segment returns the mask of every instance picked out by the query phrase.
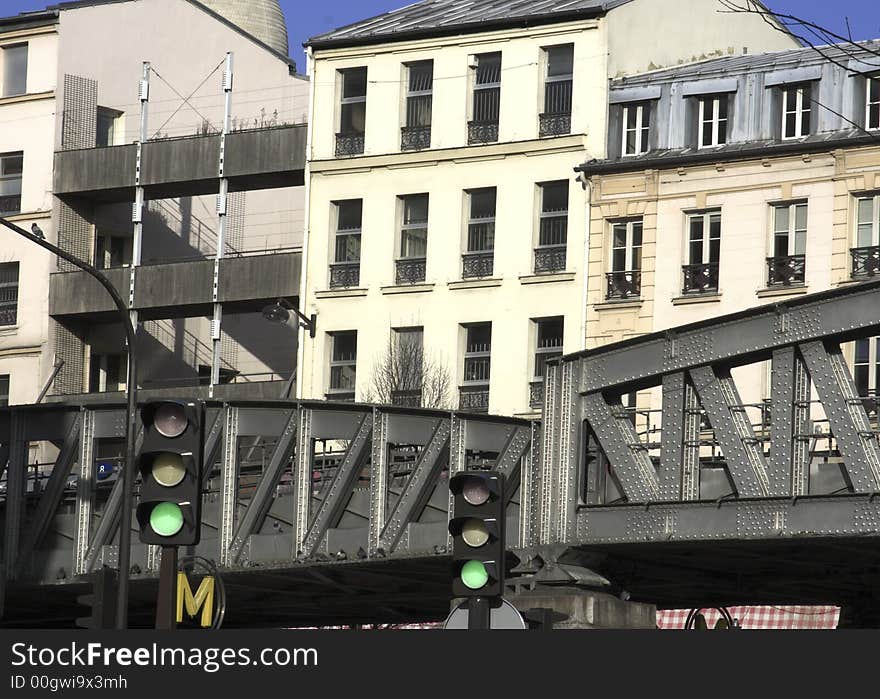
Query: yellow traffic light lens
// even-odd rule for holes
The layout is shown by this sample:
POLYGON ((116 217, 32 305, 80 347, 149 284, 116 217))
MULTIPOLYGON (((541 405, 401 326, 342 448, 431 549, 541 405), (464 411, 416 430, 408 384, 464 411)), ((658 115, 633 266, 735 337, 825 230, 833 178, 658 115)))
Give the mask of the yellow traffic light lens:
POLYGON ((183 481, 186 471, 183 459, 179 454, 164 452, 157 455, 153 461, 151 469, 152 475, 156 482, 165 487, 172 487, 176 486, 183 481))
POLYGON ((462 540, 469 546, 475 548, 482 547, 489 541, 490 535, 485 523, 481 520, 472 518, 465 521, 462 526, 462 540))
POLYGON ((154 425, 157 431, 162 435, 168 438, 175 438, 180 436, 186 430, 188 423, 184 406, 174 403, 164 403, 156 409, 153 418, 154 425))
POLYGON ((487 570, 485 566, 482 562, 476 560, 472 560, 465 563, 461 570, 461 581, 468 589, 477 590, 485 586, 489 578, 487 570))
POLYGON ((155 506, 150 514, 150 525, 154 532, 161 536, 170 537, 178 533, 182 528, 184 523, 183 514, 180 506, 175 503, 169 502, 163 502, 155 506))
POLYGON ((482 505, 489 500, 491 493, 484 479, 475 477, 467 479, 462 486, 462 494, 466 502, 474 506, 482 505))

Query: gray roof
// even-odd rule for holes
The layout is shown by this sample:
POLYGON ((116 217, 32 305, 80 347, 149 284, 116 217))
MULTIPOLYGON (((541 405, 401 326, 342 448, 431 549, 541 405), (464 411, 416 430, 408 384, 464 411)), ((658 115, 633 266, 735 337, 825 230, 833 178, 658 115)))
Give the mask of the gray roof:
POLYGON ((599 15, 630 0, 424 0, 414 4, 313 37, 306 42, 306 46, 329 47, 375 43, 427 36, 480 32, 502 27, 549 23, 599 15))
POLYGON ((720 76, 787 69, 801 66, 822 64, 830 60, 845 65, 854 59, 875 65, 876 70, 880 71, 880 56, 875 52, 880 52, 880 38, 867 41, 826 46, 809 47, 782 51, 712 59, 700 62, 613 80, 611 88, 617 88, 684 81, 720 76))

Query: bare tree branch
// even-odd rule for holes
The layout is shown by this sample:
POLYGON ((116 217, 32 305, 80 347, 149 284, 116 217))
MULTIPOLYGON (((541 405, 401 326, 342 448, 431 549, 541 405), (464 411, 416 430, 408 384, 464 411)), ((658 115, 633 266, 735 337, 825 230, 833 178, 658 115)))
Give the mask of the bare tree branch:
POLYGON ((405 336, 390 339, 385 351, 375 363, 370 380, 370 388, 366 396, 366 401, 374 403, 404 405, 415 407, 446 409, 452 409, 452 399, 451 394, 452 382, 450 373, 446 366, 434 358, 425 354, 421 341, 405 336))

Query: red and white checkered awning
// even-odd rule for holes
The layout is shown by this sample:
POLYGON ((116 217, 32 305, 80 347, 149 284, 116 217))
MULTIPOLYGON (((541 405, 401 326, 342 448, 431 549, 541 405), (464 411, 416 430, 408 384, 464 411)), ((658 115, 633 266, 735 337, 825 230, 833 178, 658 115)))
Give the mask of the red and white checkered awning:
MULTIPOLYGON (((791 630, 824 629, 837 629, 841 608, 833 606, 740 606, 726 608, 743 629, 791 630)), ((660 629, 684 629, 691 610, 657 610, 657 624, 660 629)), ((707 608, 702 611, 709 629, 713 628, 716 622, 722 615, 717 609, 707 608)))

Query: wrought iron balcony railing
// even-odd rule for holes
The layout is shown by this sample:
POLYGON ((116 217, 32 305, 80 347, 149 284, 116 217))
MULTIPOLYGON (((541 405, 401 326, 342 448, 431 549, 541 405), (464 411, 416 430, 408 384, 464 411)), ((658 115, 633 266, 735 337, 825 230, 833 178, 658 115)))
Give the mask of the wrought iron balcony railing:
POLYGON ((21 194, 15 194, 17 195, 0 196, 0 214, 7 216, 18 214, 21 210, 21 194))
POLYGON ((426 258, 405 258, 396 261, 396 285, 415 284, 424 282, 426 277, 426 258))
POLYGON ((468 145, 498 142, 499 123, 496 121, 472 121, 468 123, 468 145))
POLYGON ((539 133, 540 137, 567 135, 571 132, 571 113, 544 113, 539 115, 539 133))
POLYGON ((336 133, 336 142, 335 155, 338 157, 359 155, 364 153, 365 143, 365 137, 363 133, 336 133))
POLYGON ((355 393, 346 391, 337 391, 331 388, 330 391, 325 394, 325 399, 329 401, 338 402, 354 402, 355 398, 355 393))
POLYGON ((880 270, 880 246, 851 248, 852 264, 852 276, 856 278, 861 277, 870 277, 876 275, 880 270))
POLYGON ((768 273, 768 286, 780 286, 801 285, 805 283, 806 255, 792 255, 790 256, 780 256, 767 258, 768 273))
POLYGON ((487 384, 486 386, 464 387, 460 387, 460 400, 459 409, 465 411, 487 413, 489 408, 489 388, 487 384))
POLYGON ((332 263, 330 266, 330 289, 338 288, 357 287, 360 282, 360 263, 359 262, 350 262, 332 263))
POLYGON ((544 380, 543 379, 530 382, 529 387, 529 404, 532 409, 543 407, 544 397, 544 380))
POLYGON ((535 249, 535 258, 534 273, 541 274, 557 272, 566 270, 566 257, 567 245, 554 245, 550 246, 539 247, 535 249))
POLYGON ((411 407, 416 408, 421 406, 422 394, 420 390, 397 390, 392 391, 391 398, 392 405, 404 407, 411 407))
POLYGON ((703 264, 683 265, 683 295, 696 294, 717 292, 719 287, 719 263, 703 263, 703 264))
POLYGON ((401 150, 405 151, 429 149, 431 146, 431 126, 405 127, 401 127, 401 150))
POLYGON ((462 275, 463 279, 479 278, 484 277, 491 277, 494 271, 494 251, 486 252, 471 252, 463 253, 462 258, 462 275))
POLYGON ((634 270, 632 271, 618 271, 606 273, 607 283, 606 299, 620 299, 637 298, 640 296, 641 284, 641 274, 640 270, 634 270))

